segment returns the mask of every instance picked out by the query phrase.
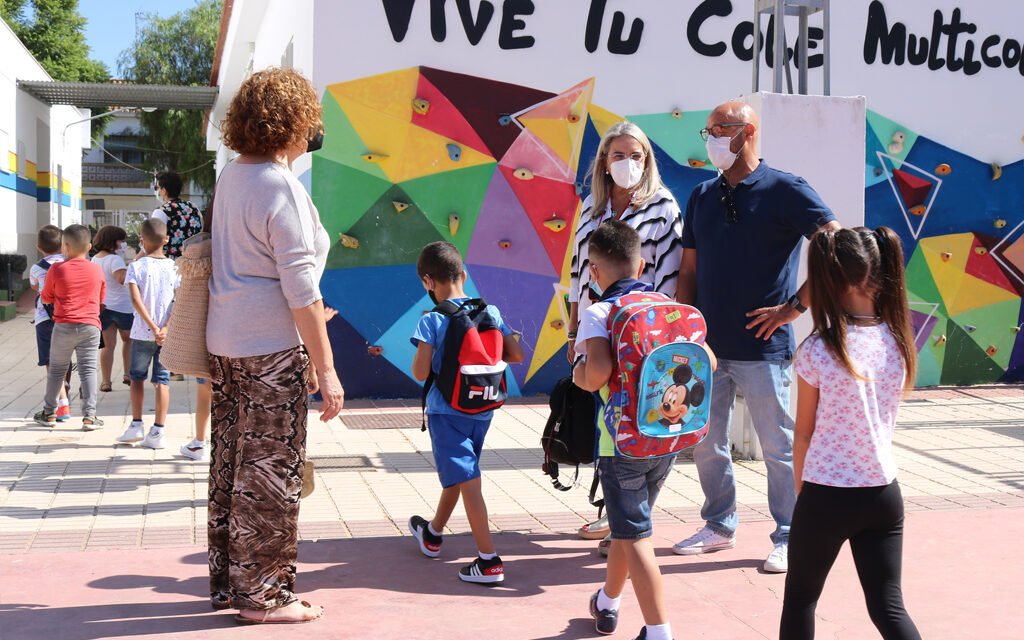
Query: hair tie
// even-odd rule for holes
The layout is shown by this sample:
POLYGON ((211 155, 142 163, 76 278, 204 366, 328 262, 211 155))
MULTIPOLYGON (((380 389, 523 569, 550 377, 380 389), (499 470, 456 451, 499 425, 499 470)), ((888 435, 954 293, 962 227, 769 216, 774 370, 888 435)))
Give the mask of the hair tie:
POLYGON ((879 228, 875 230, 874 229, 873 234, 876 239, 876 242, 880 251, 882 251, 886 245, 887 245, 888 241, 885 235, 881 230, 881 228, 879 228))

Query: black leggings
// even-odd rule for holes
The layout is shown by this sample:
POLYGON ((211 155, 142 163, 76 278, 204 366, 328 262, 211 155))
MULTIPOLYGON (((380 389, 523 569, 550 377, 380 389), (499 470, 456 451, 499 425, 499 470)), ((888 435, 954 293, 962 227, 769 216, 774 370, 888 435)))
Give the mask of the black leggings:
POLYGON ((794 510, 789 539, 789 562, 779 640, 813 639, 815 626, 815 609, 829 572, 844 542, 849 541, 870 617, 884 639, 920 640, 920 635, 904 607, 901 585, 902 541, 904 516, 903 501, 898 483, 894 481, 885 487, 839 488, 804 482, 794 510))

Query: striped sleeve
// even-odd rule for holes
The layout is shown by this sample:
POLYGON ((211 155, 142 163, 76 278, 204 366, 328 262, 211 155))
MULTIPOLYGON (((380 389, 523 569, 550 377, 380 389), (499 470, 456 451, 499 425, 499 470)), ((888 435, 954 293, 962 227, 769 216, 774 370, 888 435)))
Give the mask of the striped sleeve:
POLYGON ((591 215, 592 207, 592 202, 589 195, 582 206, 573 242, 573 251, 570 272, 570 283, 569 298, 570 302, 579 302, 582 286, 589 283, 589 273, 585 271, 589 263, 588 259, 587 244, 594 227, 591 215))

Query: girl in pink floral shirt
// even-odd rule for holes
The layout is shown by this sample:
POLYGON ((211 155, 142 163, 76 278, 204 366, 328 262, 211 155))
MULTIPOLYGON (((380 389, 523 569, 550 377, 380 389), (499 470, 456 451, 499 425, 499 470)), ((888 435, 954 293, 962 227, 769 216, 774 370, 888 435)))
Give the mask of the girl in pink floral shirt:
POLYGON ((888 227, 861 228, 819 231, 811 240, 808 258, 814 332, 799 348, 794 364, 798 377, 798 404, 793 450, 797 499, 789 539, 789 563, 780 633, 781 640, 813 638, 815 608, 830 569, 844 542, 849 540, 871 618, 884 639, 920 640, 920 634, 904 608, 901 585, 903 506, 892 449, 892 440, 902 389, 912 386, 917 362, 906 295, 903 252, 898 236, 888 227))

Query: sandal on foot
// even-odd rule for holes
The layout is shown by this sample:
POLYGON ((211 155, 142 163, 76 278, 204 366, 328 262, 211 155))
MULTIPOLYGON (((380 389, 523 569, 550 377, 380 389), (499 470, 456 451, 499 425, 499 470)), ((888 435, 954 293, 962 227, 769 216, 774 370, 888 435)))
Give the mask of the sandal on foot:
POLYGON ((211 595, 210 601, 211 607, 214 610, 225 610, 231 608, 232 604, 230 597, 223 594, 211 595))
POLYGON ((111 392, 112 390, 112 386, 110 382, 104 382, 99 385, 99 390, 102 392, 111 392))
MULTIPOLYGON (((283 607, 276 607, 264 610, 262 618, 257 618, 244 616, 241 612, 235 616, 236 623, 254 625, 263 624, 296 624, 312 622, 321 618, 324 614, 322 607, 319 614, 310 618, 304 618, 270 619, 269 616, 273 613, 290 605, 283 607)), ((313 606, 306 601, 301 601, 302 608, 307 611, 312 610, 313 606)), ((257 610, 247 609, 245 611, 255 611, 257 610)))
POLYGON ((127 386, 130 386, 131 382, 129 377, 126 374, 122 379, 122 383, 127 386))

